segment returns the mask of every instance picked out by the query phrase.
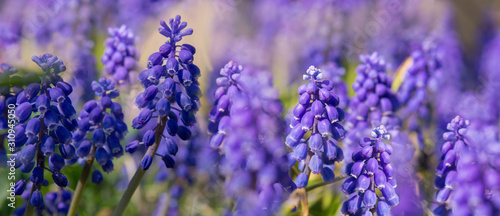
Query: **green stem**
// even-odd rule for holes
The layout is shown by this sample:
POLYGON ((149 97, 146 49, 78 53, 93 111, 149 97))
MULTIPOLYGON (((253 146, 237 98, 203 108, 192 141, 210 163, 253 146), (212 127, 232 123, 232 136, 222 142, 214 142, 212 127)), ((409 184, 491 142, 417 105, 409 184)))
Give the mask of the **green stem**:
POLYGON ((343 176, 340 176, 336 178, 331 182, 323 182, 319 183, 306 187, 306 191, 308 192, 317 188, 327 185, 332 184, 341 180, 345 179, 347 176, 345 175, 341 175, 343 176))
MULTIPOLYGON (((112 215, 115 216, 122 216, 125 211, 132 197, 139 185, 147 170, 143 170, 142 165, 140 165, 131 180, 127 188, 118 205, 115 209, 112 215)), ((165 128, 167 117, 158 118, 158 125, 155 130, 155 143, 149 147, 145 155, 151 155, 152 159, 154 159, 154 157, 161 141, 162 135, 165 128)))
POLYGON ((93 143, 92 146, 90 154, 87 160, 80 176, 80 178, 77 184, 77 186, 74 192, 73 198, 72 198, 70 206, 68 213, 69 216, 73 216, 76 215, 79 203, 81 199, 81 197, 83 193, 83 189, 85 188, 88 177, 92 168, 92 165, 94 160, 95 152, 95 147, 93 143))

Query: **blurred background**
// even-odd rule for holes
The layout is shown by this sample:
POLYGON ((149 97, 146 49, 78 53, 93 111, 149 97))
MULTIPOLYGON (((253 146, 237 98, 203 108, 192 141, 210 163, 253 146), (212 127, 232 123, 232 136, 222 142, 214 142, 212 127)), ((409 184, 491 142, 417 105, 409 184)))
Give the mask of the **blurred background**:
MULTIPOLYGON (((64 61, 68 71, 62 74, 65 80, 87 79, 87 83, 75 81, 76 89, 80 88, 75 98, 89 97, 89 87, 85 85, 105 74, 101 60, 108 28, 125 25, 131 29, 135 36, 135 46, 139 53, 138 72, 146 68, 148 58, 166 39, 157 32, 160 21, 180 15, 194 31, 193 35, 184 38, 182 43, 189 43, 196 47, 195 62, 201 70, 200 86, 204 94, 201 111, 197 118, 201 128, 206 128, 209 111, 212 107, 215 82, 219 69, 232 60, 247 67, 262 69, 274 75, 274 81, 286 110, 292 108, 297 100, 296 89, 302 82, 302 73, 312 64, 346 80, 350 95, 359 55, 376 52, 384 56, 389 66, 390 73, 396 76, 397 70, 423 41, 432 40, 440 44, 452 44, 458 54, 448 63, 456 66, 456 72, 461 79, 460 89, 474 89, 481 85, 479 64, 482 54, 488 43, 496 34, 499 19, 500 1, 490 0, 473 1, 419 0, 324 0, 113 0, 0 0, 0 63, 9 63, 18 69, 20 73, 39 72, 39 68, 30 60, 31 56, 46 53, 54 54, 64 61)), ((200 169, 182 197, 173 204, 169 195, 171 184, 168 175, 174 170, 167 170, 161 165, 148 172, 127 210, 127 215, 164 215, 168 208, 178 208, 178 215, 221 215, 223 209, 221 185, 209 181, 209 171, 200 169)), ((127 154, 115 162, 115 171, 105 175, 104 182, 99 185, 89 184, 84 193, 80 207, 79 215, 109 215, 118 202, 140 160, 141 154, 127 154)), ((325 187, 308 195, 312 215, 335 215, 341 203, 342 193, 333 188, 339 185, 325 187)), ((130 124, 139 111, 133 102, 142 88, 139 83, 133 83, 120 91, 126 124, 130 124)), ((69 190, 74 189, 82 167, 65 170, 71 184, 69 190)), ((0 212, 3 216, 13 214, 13 209, 6 207, 7 200, 1 200, 0 212)), ((0 197, 6 197, 6 177, 0 179, 0 197)), ((129 136, 122 145, 140 132, 129 128, 129 136)), ((5 177, 7 170, 1 169, 0 175, 5 177)), ((58 191, 56 186, 45 191, 58 191)), ((22 204, 22 200, 18 198, 18 205, 22 204)), ((81 104, 75 108, 81 109, 81 104)))

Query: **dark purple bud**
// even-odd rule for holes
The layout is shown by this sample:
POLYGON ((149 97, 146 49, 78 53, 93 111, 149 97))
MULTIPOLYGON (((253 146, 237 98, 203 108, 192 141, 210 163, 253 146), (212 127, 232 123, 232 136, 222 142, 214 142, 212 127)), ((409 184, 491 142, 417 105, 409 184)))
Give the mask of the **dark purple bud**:
POLYGON ((294 117, 298 119, 303 118, 301 117, 305 114, 306 110, 306 107, 302 106, 304 105, 299 104, 297 105, 296 105, 293 111, 293 113, 294 117))
POLYGON ((387 152, 383 152, 379 155, 381 156, 379 157, 382 164, 389 164, 391 163, 391 159, 389 154, 387 152))
POLYGON ((44 204, 42 193, 38 190, 35 190, 32 194, 30 200, 30 204, 35 207, 37 208, 41 208, 44 204))
POLYGON ((191 74, 188 70, 183 69, 178 72, 178 78, 182 85, 186 86, 190 86, 193 82, 191 74))
POLYGON ((363 204, 367 207, 371 209, 372 207, 373 209, 377 201, 377 197, 374 191, 372 190, 366 190, 363 196, 363 204))
POLYGON ((158 88, 156 86, 152 85, 148 87, 147 87, 145 91, 144 92, 144 100, 148 101, 152 101, 155 97, 158 91, 158 88))
POLYGON ((358 211, 361 206, 359 195, 355 194, 357 195, 352 196, 348 201, 345 202, 349 203, 347 205, 347 211, 352 214, 354 215, 358 211))
POLYGON ((156 65, 161 65, 163 62, 163 57, 161 53, 160 52, 156 52, 152 54, 148 57, 147 67, 150 68, 156 65))
POLYGON ((187 126, 193 126, 196 122, 196 118, 193 111, 188 111, 182 110, 180 113, 180 118, 184 125, 187 126))
POLYGON ((161 141, 165 140, 165 144, 170 155, 176 156, 175 155, 177 154, 178 150, 178 146, 176 142, 172 139, 164 139, 161 141))
POLYGON ((167 120, 167 122, 166 129, 168 134, 172 136, 175 136, 177 134, 179 126, 178 125, 177 121, 173 119, 171 119, 167 120))
POLYGON ((362 193, 364 193, 369 187, 371 182, 370 181, 370 177, 367 175, 363 174, 358 177, 356 183, 356 190, 362 193))
POLYGON ((72 142, 72 136, 71 132, 66 129, 65 127, 61 126, 57 126, 56 130, 55 131, 55 135, 58 141, 63 144, 68 144, 72 142))
POLYGON ((297 142, 305 135, 305 131, 302 129, 302 125, 301 124, 297 124, 291 131, 289 135, 292 140, 296 142, 297 142))
POLYGON ((177 74, 178 68, 179 68, 178 64, 177 59, 173 58, 168 58, 165 67, 166 69, 168 74, 170 74, 172 76, 176 74, 177 74))
POLYGON ((76 151, 74 146, 70 144, 60 144, 59 146, 59 150, 62 157, 65 159, 69 160, 75 157, 75 153, 76 151))
POLYGON ((49 95, 52 101, 59 103, 65 102, 66 96, 63 90, 57 87, 54 87, 49 90, 49 95))
POLYGON ((83 140, 78 146, 77 150, 76 151, 76 155, 81 158, 86 157, 90 152, 92 145, 89 140, 83 140))
POLYGON ((24 191, 26 187, 26 182, 22 179, 17 182, 16 183, 14 187, 15 191, 15 195, 22 195, 22 194, 24 191))
POLYGON ((335 123, 335 122, 339 121, 339 114, 337 110, 338 109, 333 106, 329 105, 326 105, 325 108, 326 114, 331 123, 335 123))
POLYGON ((41 94, 43 95, 38 96, 36 100, 35 105, 37 109, 40 113, 43 116, 48 109, 49 109, 50 105, 50 101, 45 94, 41 94))
POLYGON ((169 54, 172 50, 172 46, 170 44, 166 43, 164 44, 161 46, 160 45, 159 51, 162 56, 166 58, 167 58, 169 54))
POLYGON ((323 140, 322 136, 318 133, 316 133, 312 135, 311 136, 309 139, 309 147, 310 147, 312 152, 317 152, 321 150, 323 146, 323 140))
POLYGON ((338 148, 333 141, 329 140, 327 140, 326 144, 324 146, 324 152, 326 156, 329 160, 335 160, 337 157, 337 148, 338 148))
POLYGON ((100 147, 104 145, 106 140, 106 136, 103 130, 99 128, 98 128, 96 129, 95 129, 92 136, 92 140, 96 147, 100 147))
POLYGON ((168 155, 164 155, 162 158, 162 159, 164 163, 167 168, 174 168, 175 164, 175 162, 173 158, 168 155))
POLYGON ((120 142, 118 138, 114 135, 109 135, 107 138, 107 142, 109 149, 114 157, 119 157, 123 155, 123 148, 120 144, 120 142))
POLYGON ((364 164, 365 165, 363 161, 359 161, 354 163, 351 169, 351 176, 355 177, 357 178, 362 172, 364 168, 364 164))
POLYGON ((313 102, 311 106, 311 112, 317 120, 318 119, 321 117, 322 117, 324 110, 323 103, 320 101, 317 100, 313 102))
POLYGON ((152 163, 153 159, 151 155, 147 154, 148 155, 145 155, 141 162, 141 166, 143 170, 148 170, 152 163))
POLYGON ((103 180, 103 177, 100 171, 96 169, 92 172, 92 182, 96 184, 100 184, 103 180))
POLYGON ((370 176, 375 174, 375 173, 378 169, 378 163, 376 159, 374 158, 370 158, 367 162, 365 169, 366 169, 368 175, 370 175, 370 176))
POLYGON ((331 125, 330 121, 326 118, 321 118, 318 122, 318 127, 317 125, 318 131, 323 137, 327 137, 332 135, 331 126, 331 125))
POLYGON ((392 164, 388 163, 389 164, 385 164, 383 168, 384 172, 387 177, 388 178, 392 178, 394 175, 394 169, 392 164))
POLYGON ((97 124, 101 121, 102 117, 103 116, 102 111, 99 107, 95 107, 89 114, 88 119, 89 117, 89 121, 92 125, 96 125, 97 124))
POLYGON ((49 168, 53 171, 59 171, 63 169, 65 165, 65 163, 64 159, 61 155, 57 154, 53 154, 53 155, 49 157, 49 168))
POLYGON ((177 133, 178 137, 182 140, 187 140, 191 139, 192 134, 190 130, 186 127, 182 126, 179 126, 178 129, 177 133))
POLYGON ((108 173, 114 170, 114 164, 113 164, 111 159, 109 159, 105 164, 101 166, 104 172, 105 171, 107 173, 108 173))
POLYGON ((34 157, 35 157, 37 148, 36 145, 26 145, 20 152, 20 159, 23 164, 28 164, 33 161, 34 157))
POLYGON ((387 98, 382 98, 380 101, 381 110, 384 114, 391 113, 393 109, 392 102, 387 98))
POLYGON ((323 163, 320 157, 316 154, 312 156, 310 161, 309 163, 309 167, 311 170, 313 174, 319 174, 321 171, 323 167, 323 163))
POLYGON ((69 101, 64 101, 66 102, 59 103, 57 106, 59 112, 65 117, 71 119, 75 118, 76 114, 76 111, 69 101))
POLYGON ((179 59, 182 63, 187 64, 191 64, 193 61, 193 52, 192 54, 189 50, 183 49, 182 48, 179 52, 179 59))
POLYGON ((111 115, 107 114, 105 114, 102 120, 102 128, 109 134, 113 132, 114 132, 115 128, 115 120, 111 115))
POLYGON ((72 94, 73 90, 72 86, 68 83, 62 81, 58 81, 60 82, 57 82, 56 87, 60 88, 61 89, 62 89, 66 96, 67 95, 72 94))
POLYGON ((387 216, 391 215, 390 210, 390 206, 388 205, 386 201, 385 201, 382 200, 377 203, 377 216, 387 216))
POLYGON ((311 95, 309 93, 305 92, 304 93, 300 95, 299 99, 299 103, 307 107, 310 103, 311 99, 311 95))
POLYGON ((138 140, 135 140, 126 145, 125 150, 125 151, 131 153, 129 154, 133 154, 140 146, 140 144, 138 140))
POLYGON ((308 182, 308 176, 304 173, 299 173, 295 180, 295 184, 297 185, 297 188, 303 188, 307 186, 308 182))
POLYGON ((144 135, 142 140, 144 144, 148 147, 154 144, 156 135, 155 136, 155 132, 152 130, 148 130, 144 135))
POLYGON ((375 146, 375 150, 377 153, 381 153, 385 151, 386 148, 384 147, 386 146, 383 142, 379 141, 377 142, 376 142, 375 146))
POLYGON ((40 84, 36 83, 31 83, 25 88, 24 93, 25 97, 29 100, 37 96, 40 90, 40 84))
POLYGON ((30 176, 30 181, 34 183, 33 184, 37 185, 42 183, 44 178, 43 170, 42 168, 37 166, 37 167, 34 168, 30 176))
POLYGON ((16 115, 19 122, 24 122, 31 116, 32 108, 31 104, 29 102, 25 102, 16 107, 15 112, 16 115))
POLYGON ((97 162, 100 166, 102 166, 106 164, 109 159, 110 161, 110 156, 107 152, 103 147, 99 147, 96 151, 95 156, 95 158, 97 162))
MULTIPOLYGON (((308 131, 313 127, 314 121, 314 117, 311 112, 306 112, 303 116, 300 122, 302 125, 302 130, 307 131, 308 131)), ((295 120, 295 118, 291 120, 295 120)))
POLYGON ((178 92, 176 95, 176 99, 177 103, 182 109, 187 111, 191 110, 192 106, 192 102, 188 95, 182 92, 178 92))
POLYGON ((66 187, 68 184, 68 178, 67 180, 66 176, 59 172, 53 172, 52 177, 55 183, 60 187, 66 187))
POLYGON ((324 182, 333 182, 335 179, 335 175, 333 171, 330 167, 326 167, 326 166, 322 168, 321 173, 322 178, 324 182))
POLYGON ((159 115, 163 117, 168 115, 168 114, 170 111, 170 105, 169 101, 165 98, 160 98, 156 104, 156 110, 157 110, 159 115))

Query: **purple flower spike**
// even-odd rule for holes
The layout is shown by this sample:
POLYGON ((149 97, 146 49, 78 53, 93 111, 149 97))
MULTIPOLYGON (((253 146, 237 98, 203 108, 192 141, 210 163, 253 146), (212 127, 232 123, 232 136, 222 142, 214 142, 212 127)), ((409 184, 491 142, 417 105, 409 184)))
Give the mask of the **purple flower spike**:
POLYGON ((307 165, 306 171, 310 170, 315 174, 328 174, 322 178, 330 181, 330 171, 323 172, 324 168, 334 164, 335 161, 340 162, 344 158, 342 150, 337 146, 336 142, 342 140, 344 136, 343 127, 338 122, 343 120, 343 116, 338 113, 344 113, 338 106, 339 104, 335 94, 330 90, 332 89, 331 82, 327 80, 323 80, 323 72, 311 65, 303 76, 304 80, 310 80, 310 82, 299 87, 298 91, 300 95, 299 102, 293 110, 293 119, 290 125, 292 128, 286 139, 286 144, 290 147, 294 147, 300 142, 305 142, 295 147, 292 155, 299 163, 307 165), (308 130, 311 131, 311 135, 306 141, 301 141, 308 130), (301 122, 297 124, 293 123, 294 121, 301 122))
MULTIPOLYGON (((101 60, 108 75, 112 77, 115 82, 120 84, 122 83, 131 82, 129 74, 134 74, 139 55, 135 50, 135 37, 132 31, 124 25, 120 27, 107 29, 110 37, 105 40, 105 50, 101 60)), ((158 55, 153 55, 148 62, 148 68, 152 67, 156 62, 161 61, 161 59, 159 52, 158 55)))
MULTIPOLYGON (((346 166, 351 168, 350 173, 351 177, 345 180, 341 190, 349 197, 360 196, 361 201, 353 203, 352 198, 344 202, 344 206, 348 206, 348 215, 368 215, 377 208, 377 212, 383 211, 383 215, 390 215, 390 208, 399 204, 399 197, 396 193, 394 188, 396 187, 395 180, 392 181, 394 171, 389 157, 386 165, 381 161, 380 154, 363 154, 363 149, 374 149, 380 143, 388 138, 388 133, 384 126, 381 126, 373 129, 371 138, 367 137, 361 139, 359 146, 363 148, 358 151, 353 157, 353 162, 346 166), (380 197, 376 194, 382 194, 383 197, 380 197), (378 189, 380 193, 375 193, 378 189)), ((385 149, 383 153, 388 153, 385 149)))

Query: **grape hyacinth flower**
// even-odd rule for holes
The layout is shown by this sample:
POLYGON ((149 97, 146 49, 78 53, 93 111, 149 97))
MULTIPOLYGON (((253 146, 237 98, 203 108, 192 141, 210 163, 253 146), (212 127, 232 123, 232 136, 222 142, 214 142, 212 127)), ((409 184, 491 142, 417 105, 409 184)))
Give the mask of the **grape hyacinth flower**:
POLYGON ((286 145, 294 151, 289 154, 290 161, 289 166, 293 166, 297 161, 301 172, 296 178, 295 183, 299 189, 307 186, 310 173, 316 174, 320 174, 325 182, 332 182, 335 178, 333 166, 335 162, 340 162, 345 158, 342 150, 337 144, 345 137, 345 131, 341 123, 344 119, 344 111, 338 107, 339 103, 338 97, 332 93, 334 88, 334 84, 328 80, 322 80, 323 75, 322 71, 312 66, 310 66, 303 77, 304 80, 310 80, 309 84, 303 84, 298 88, 299 98, 299 102, 293 110, 293 118, 290 123, 291 131, 286 137, 286 145), (306 139, 302 139, 309 131, 311 135, 306 139))
MULTIPOLYGON (((498 196, 500 192, 500 173, 499 169, 500 165, 499 161, 500 151, 498 150, 499 142, 499 134, 497 125, 484 124, 482 121, 478 126, 475 121, 473 126, 467 128, 466 140, 471 143, 471 148, 463 149, 460 153, 460 159, 457 164, 457 171, 456 176, 451 184, 453 190, 448 207, 451 207, 451 211, 443 211, 442 215, 446 215, 445 213, 449 213, 448 215, 498 215, 500 212, 500 204, 498 196)), ((445 208, 441 207, 444 210, 450 210, 445 208)))
POLYGON ((350 101, 349 107, 350 107, 346 121, 346 126, 348 132, 344 141, 344 151, 347 156, 346 160, 350 162, 350 157, 354 152, 359 142, 359 138, 363 136, 372 126, 383 125, 390 130, 394 129, 399 124, 398 119, 394 116, 394 112, 398 109, 398 102, 396 96, 392 93, 391 88, 392 81, 386 72, 386 61, 376 52, 370 55, 361 55, 359 60, 363 63, 356 68, 357 77, 352 86, 356 93, 350 101))
POLYGON ((371 137, 366 137, 362 138, 359 144, 358 149, 352 157, 353 161, 347 165, 350 177, 346 179, 342 185, 342 190, 348 197, 341 209, 343 215, 373 215, 372 212, 376 212, 380 216, 390 215, 390 208, 399 204, 399 196, 395 193, 396 181, 394 177, 395 171, 391 161, 392 148, 390 144, 382 142, 385 140, 389 140, 390 136, 385 127, 382 126, 372 129, 371 137), (377 188, 380 193, 377 193, 377 188))
POLYGON ((460 116, 456 116, 451 122, 447 124, 447 132, 443 133, 443 138, 445 141, 441 147, 441 151, 442 155, 441 160, 436 169, 436 177, 434 186, 438 189, 435 200, 440 205, 434 209, 434 213, 437 215, 447 215, 442 213, 444 209, 449 209, 448 205, 448 201, 454 189, 456 185, 457 174, 461 172, 461 170, 457 170, 460 156, 459 155, 470 147, 468 141, 465 136, 467 132, 467 128, 471 123, 460 116))
POLYGON ((229 112, 230 113, 232 102, 233 97, 237 95, 241 92, 241 86, 238 85, 238 81, 241 77, 241 73, 244 69, 242 65, 238 65, 238 64, 230 60, 220 71, 221 77, 217 78, 216 82, 219 87, 215 91, 214 95, 215 99, 215 103, 209 115, 208 133, 213 134, 210 141, 210 146, 214 148, 218 148, 222 143, 226 135, 227 131, 227 125, 230 120, 229 112))
POLYGON ((236 204, 235 209, 228 209, 232 214, 239 215, 271 215, 276 213, 285 197, 283 189, 295 188, 288 174, 286 151, 283 145, 282 137, 284 124, 280 119, 282 111, 282 106, 278 99, 278 92, 272 86, 272 79, 269 73, 257 71, 243 71, 241 79, 242 92, 232 98, 232 107, 229 114, 230 118, 222 128, 227 129, 225 142, 220 149, 223 155, 219 167, 226 180, 225 185, 225 192, 228 197, 235 200, 236 204))
MULTIPOLYGON (((93 81, 91 85, 96 96, 101 98, 98 100, 89 100, 83 105, 83 109, 80 113, 78 119, 78 129, 72 134, 76 144, 75 156, 79 158, 79 162, 84 166, 75 192, 75 196, 71 204, 69 215, 75 215, 77 207, 87 180, 93 166, 94 159, 104 172, 108 173, 114 170, 114 166, 112 160, 120 157, 124 154, 124 150, 120 143, 128 131, 127 126, 123 121, 124 115, 122 111, 122 106, 118 103, 111 100, 119 96, 119 92, 115 87, 115 82, 110 79, 102 77, 97 81, 93 81)), ((93 183, 98 184, 103 180, 102 174, 98 169, 94 169, 91 178, 93 183)))
POLYGON ((134 43, 135 37, 132 31, 123 24, 120 28, 109 28, 107 33, 111 36, 106 39, 105 44, 105 50, 103 56, 101 57, 101 61, 104 65, 105 70, 108 75, 112 76, 114 81, 119 84, 130 81, 130 77, 134 77, 133 74, 135 73, 134 69, 135 69, 138 56, 134 43))
POLYGON ((40 56, 33 56, 32 60, 42 68, 43 74, 34 82, 28 84, 24 90, 17 95, 16 104, 16 117, 20 124, 16 126, 16 148, 21 150, 14 157, 21 162, 16 167, 26 173, 30 173, 30 180, 33 184, 31 192, 30 201, 26 211, 29 215, 34 211, 33 207, 42 208, 43 204, 43 198, 40 191, 42 186, 47 181, 44 176, 44 171, 49 170, 52 174, 52 178, 59 187, 66 187, 69 183, 65 175, 60 172, 67 165, 75 162, 75 154, 76 148, 71 134, 78 126, 76 119, 76 112, 68 96, 72 93, 72 87, 58 75, 66 70, 64 63, 55 56, 48 54, 44 54, 40 56), (48 167, 45 167, 46 161, 48 159, 48 167), (56 148, 59 150, 57 154, 56 148))
POLYGON ((187 22, 181 22, 181 17, 176 15, 175 19, 170 19, 168 24, 162 20, 160 23, 159 33, 167 37, 166 43, 159 47, 159 51, 152 54, 148 57, 147 69, 141 72, 137 78, 146 90, 137 96, 135 103, 141 110, 140 114, 133 120, 132 127, 136 129, 141 129, 151 120, 157 118, 157 125, 154 130, 147 130, 139 144, 144 145, 148 148, 136 173, 133 180, 127 189, 124 196, 115 210, 115 215, 122 215, 129 201, 131 196, 137 187, 144 174, 150 167, 163 137, 167 134, 172 137, 176 136, 183 140, 191 140, 192 133, 189 127, 196 125, 196 120, 195 115, 200 106, 200 99, 201 93, 197 79, 201 75, 198 67, 193 63, 196 50, 192 45, 187 44, 177 45, 184 36, 192 35, 193 29, 187 28, 187 22))

